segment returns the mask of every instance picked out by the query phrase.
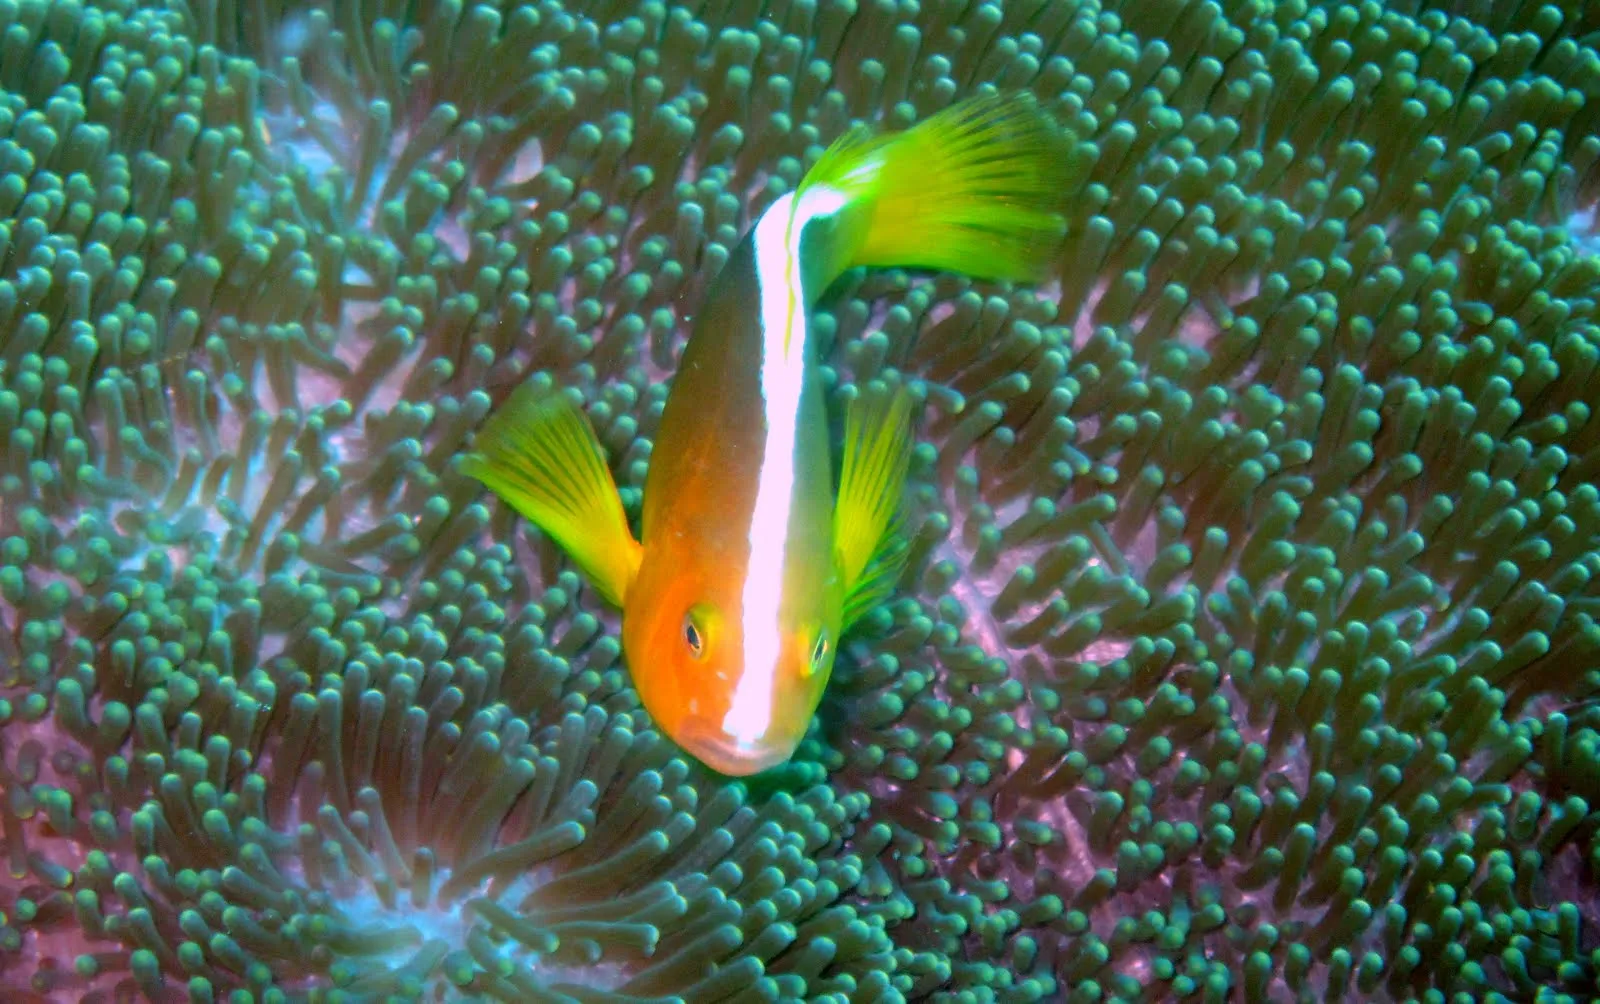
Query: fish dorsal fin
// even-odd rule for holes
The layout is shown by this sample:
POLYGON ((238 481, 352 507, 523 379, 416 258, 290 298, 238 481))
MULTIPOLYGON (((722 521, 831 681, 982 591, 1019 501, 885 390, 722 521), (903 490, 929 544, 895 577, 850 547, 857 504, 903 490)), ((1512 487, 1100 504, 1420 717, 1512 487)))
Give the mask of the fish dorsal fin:
POLYGON ((847 628, 891 593, 908 550, 898 534, 900 508, 912 446, 909 393, 902 386, 889 393, 870 394, 864 391, 851 401, 846 416, 840 486, 834 519, 834 538, 845 595, 843 626, 847 628))
POLYGON ((614 479, 606 463, 603 450, 587 418, 571 396, 533 383, 524 383, 492 416, 476 436, 475 451, 463 457, 462 470, 486 485, 561 547, 605 600, 620 608, 639 566, 642 550, 630 532, 614 479))

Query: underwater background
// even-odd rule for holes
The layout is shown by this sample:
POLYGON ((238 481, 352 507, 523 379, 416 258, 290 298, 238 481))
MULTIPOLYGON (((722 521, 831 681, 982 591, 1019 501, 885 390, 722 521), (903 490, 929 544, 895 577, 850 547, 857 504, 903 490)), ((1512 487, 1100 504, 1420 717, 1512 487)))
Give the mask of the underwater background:
POLYGON ((1581 2, 1339 3, 1185 0, 744 0, 557 3, 0 0, 0 997, 7 1001, 745 1001, 1584 1001, 1600 995, 1600 624, 1600 259, 1593 214, 1600 188, 1600 11, 1581 2), (653 730, 622 665, 615 620, 547 542, 456 467, 490 407, 538 371, 580 391, 633 506, 675 362, 704 289, 746 227, 854 120, 902 127, 968 94, 1029 88, 1074 140, 1078 169, 1057 276, 1041 289, 894 270, 851 273, 817 311, 831 385, 907 382, 925 399, 913 467, 914 553, 896 596, 847 641, 812 733, 793 762, 744 783, 715 776, 653 730))

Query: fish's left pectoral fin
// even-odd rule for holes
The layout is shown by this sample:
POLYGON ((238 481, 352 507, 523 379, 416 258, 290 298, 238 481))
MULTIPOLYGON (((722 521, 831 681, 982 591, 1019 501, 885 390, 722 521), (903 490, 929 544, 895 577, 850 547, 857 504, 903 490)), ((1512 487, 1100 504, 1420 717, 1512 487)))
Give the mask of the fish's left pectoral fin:
POLYGON ((476 437, 475 451, 462 457, 462 471, 480 481, 550 537, 569 556, 606 602, 620 607, 638 568, 643 551, 630 531, 615 481, 607 465, 601 445, 586 415, 570 395, 530 382, 517 389, 489 419, 476 437))
POLYGON ((897 532, 901 504, 912 449, 911 394, 902 386, 888 393, 862 393, 852 400, 846 416, 840 486, 834 519, 834 537, 846 599, 844 623, 847 627, 890 594, 904 564, 907 547, 897 532))
POLYGON ((899 532, 898 522, 886 531, 876 552, 844 598, 842 631, 848 631, 864 616, 891 596, 903 570, 910 550, 909 541, 899 532))

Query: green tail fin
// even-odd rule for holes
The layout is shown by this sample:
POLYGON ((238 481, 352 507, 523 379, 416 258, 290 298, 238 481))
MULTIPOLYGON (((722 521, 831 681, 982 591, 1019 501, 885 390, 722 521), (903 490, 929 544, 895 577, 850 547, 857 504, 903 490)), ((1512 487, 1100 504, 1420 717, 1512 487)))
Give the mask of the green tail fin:
POLYGON ((816 184, 841 191, 852 204, 849 246, 841 250, 840 269, 857 266, 922 267, 963 273, 978 278, 1036 281, 1046 275, 1066 229, 1060 212, 1075 165, 1067 134, 1052 124, 1028 91, 963 100, 900 133, 874 136, 865 126, 849 130, 830 147, 801 181, 800 192, 816 184))
POLYGON ((908 547, 898 534, 899 512, 912 448, 909 393, 902 387, 887 395, 859 395, 851 402, 846 418, 840 488, 834 519, 835 545, 846 595, 843 622, 845 630, 890 594, 903 566, 908 547))
POLYGON ((558 543, 606 601, 620 608, 640 563, 641 548, 632 535, 601 446, 585 414, 569 396, 531 384, 524 384, 493 414, 477 435, 474 452, 463 457, 462 470, 483 483, 558 543))

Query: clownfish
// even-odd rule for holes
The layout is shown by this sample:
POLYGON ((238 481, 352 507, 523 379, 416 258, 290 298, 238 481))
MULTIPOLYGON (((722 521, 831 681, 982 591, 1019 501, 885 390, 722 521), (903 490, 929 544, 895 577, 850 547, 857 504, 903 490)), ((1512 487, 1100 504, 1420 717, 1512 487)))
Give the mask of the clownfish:
POLYGON ((643 492, 639 539, 634 537, 599 440, 574 394, 541 391, 525 383, 488 419, 462 463, 463 468, 552 538, 605 601, 621 610, 623 653, 641 700, 658 727, 688 752, 724 775, 750 775, 788 760, 806 733, 832 669, 841 634, 892 592, 908 547, 897 527, 913 439, 909 394, 857 395, 846 412, 839 480, 835 486, 823 387, 808 320, 810 306, 844 271, 864 265, 954 270, 977 278, 1038 281, 1047 271, 1065 227, 1055 207, 1066 194, 1064 138, 1026 93, 966 99, 898 133, 881 134, 859 125, 828 147, 792 193, 778 197, 749 230, 713 279, 684 351, 660 420, 643 492))

